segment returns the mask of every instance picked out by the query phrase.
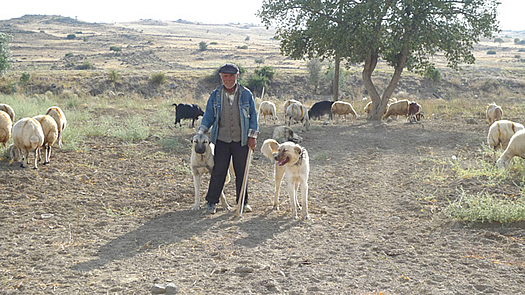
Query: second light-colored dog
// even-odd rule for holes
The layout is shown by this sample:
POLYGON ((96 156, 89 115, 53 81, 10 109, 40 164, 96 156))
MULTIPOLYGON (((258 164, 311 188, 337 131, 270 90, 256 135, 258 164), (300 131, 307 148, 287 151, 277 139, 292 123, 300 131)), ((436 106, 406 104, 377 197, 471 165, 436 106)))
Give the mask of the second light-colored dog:
MULTIPOLYGON (((193 176, 195 197, 195 202, 192 210, 200 210, 200 194, 201 176, 207 172, 211 175, 214 165, 214 160, 213 156, 214 150, 213 143, 210 143, 207 135, 199 133, 192 138, 192 149, 190 163, 193 176)), ((228 205, 223 191, 220 196, 221 205, 228 210, 232 208, 228 205)), ((230 171, 234 171, 230 160, 229 171, 226 176, 225 185, 230 182, 230 171)))
POLYGON ((309 219, 308 208, 308 187, 309 165, 309 158, 306 149, 292 142, 286 142, 280 145, 275 139, 266 139, 261 148, 261 152, 269 159, 275 162, 274 166, 275 186, 275 191, 273 205, 274 209, 279 209, 279 195, 280 185, 285 174, 287 178, 287 188, 289 195, 289 200, 292 212, 292 217, 298 219, 298 191, 300 186, 301 192, 301 202, 302 210, 301 214, 304 219, 309 219))
POLYGON ((276 140, 278 143, 282 143, 287 141, 291 141, 295 143, 301 143, 303 139, 303 138, 293 131, 293 129, 287 126, 277 126, 279 127, 275 127, 273 133, 272 138, 276 140))

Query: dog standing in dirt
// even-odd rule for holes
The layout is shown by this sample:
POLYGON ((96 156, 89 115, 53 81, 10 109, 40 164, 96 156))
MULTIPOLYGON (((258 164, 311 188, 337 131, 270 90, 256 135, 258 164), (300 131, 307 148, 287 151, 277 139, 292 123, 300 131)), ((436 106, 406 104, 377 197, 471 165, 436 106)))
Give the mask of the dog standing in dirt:
MULTIPOLYGON (((214 166, 213 150, 214 152, 213 143, 210 143, 207 135, 198 132, 192 139, 192 149, 190 163, 193 176, 195 195, 195 202, 192 210, 200 210, 200 201, 201 197, 200 193, 201 177, 204 174, 209 172, 210 176, 214 166)), ((221 205, 228 210, 232 208, 228 205, 223 191, 220 196, 221 205)), ((230 175, 229 171, 226 177, 225 184, 229 183, 230 179, 230 175)), ((230 163, 230 172, 233 168, 231 162, 230 163)))
POLYGON ((298 217, 297 212, 299 207, 298 202, 298 190, 301 186, 301 195, 302 215, 303 219, 309 219, 308 208, 308 187, 309 165, 309 158, 306 149, 292 142, 285 142, 281 145, 275 139, 266 139, 261 148, 261 152, 269 159, 275 161, 274 167, 275 185, 275 191, 273 207, 278 210, 279 208, 279 195, 280 185, 285 174, 287 178, 287 188, 289 195, 289 200, 292 211, 292 217, 297 220, 298 217))

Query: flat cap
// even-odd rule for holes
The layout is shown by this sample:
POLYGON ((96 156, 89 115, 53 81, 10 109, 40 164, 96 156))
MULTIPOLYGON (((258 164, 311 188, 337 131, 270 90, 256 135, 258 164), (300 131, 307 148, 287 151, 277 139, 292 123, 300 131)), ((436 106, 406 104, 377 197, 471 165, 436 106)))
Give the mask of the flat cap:
POLYGON ((222 66, 219 70, 219 73, 233 74, 237 74, 239 71, 239 69, 235 64, 227 63, 226 64, 222 66))

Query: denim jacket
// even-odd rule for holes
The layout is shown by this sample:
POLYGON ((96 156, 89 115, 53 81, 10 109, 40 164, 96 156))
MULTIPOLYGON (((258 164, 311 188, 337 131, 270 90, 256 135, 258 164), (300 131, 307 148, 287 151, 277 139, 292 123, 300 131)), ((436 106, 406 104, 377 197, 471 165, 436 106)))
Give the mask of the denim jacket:
MULTIPOLYGON (((257 138, 258 132, 258 124, 257 113, 253 96, 250 90, 238 84, 239 90, 239 104, 241 123, 241 146, 247 145, 249 137, 257 138)), ((208 100, 201 124, 198 132, 206 133, 213 126, 210 139, 212 143, 216 144, 218 133, 218 124, 221 112, 222 98, 223 85, 221 85, 212 92, 208 100)))

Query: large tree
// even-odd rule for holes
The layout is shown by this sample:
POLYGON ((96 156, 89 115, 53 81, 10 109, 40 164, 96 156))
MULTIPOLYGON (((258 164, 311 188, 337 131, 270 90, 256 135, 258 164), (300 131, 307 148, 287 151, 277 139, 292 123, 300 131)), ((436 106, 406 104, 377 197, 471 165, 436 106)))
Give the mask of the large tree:
POLYGON ((3 33, 0 32, 0 76, 6 73, 11 67, 13 61, 12 60, 12 54, 9 45, 12 39, 12 36, 7 34, 3 33))
POLYGON ((404 68, 415 72, 422 73, 435 69, 430 57, 441 51, 447 60, 449 67, 456 69, 463 63, 471 64, 475 61, 472 51, 474 45, 483 37, 491 38, 494 32, 499 31, 496 15, 497 0, 303 0, 264 0, 258 15, 267 27, 276 27, 276 36, 281 42, 281 53, 296 59, 318 57, 334 60, 337 66, 340 60, 363 65, 362 77, 364 85, 374 103, 368 120, 380 120, 390 97, 397 86, 404 68), (372 75, 379 61, 384 61, 395 70, 388 85, 380 94, 372 79, 372 75))

